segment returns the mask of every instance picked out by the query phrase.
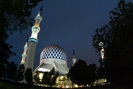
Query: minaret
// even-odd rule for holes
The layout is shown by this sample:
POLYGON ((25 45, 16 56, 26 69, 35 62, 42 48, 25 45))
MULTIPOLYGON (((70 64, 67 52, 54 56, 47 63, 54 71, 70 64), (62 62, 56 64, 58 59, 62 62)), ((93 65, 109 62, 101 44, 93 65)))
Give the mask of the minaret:
POLYGON ((73 67, 76 62, 75 53, 73 48, 73 57, 72 59, 73 63, 72 65, 73 67))
POLYGON ((104 55, 105 51, 104 50, 104 44, 105 43, 101 42, 99 44, 100 50, 100 54, 103 61, 105 57, 104 55))
POLYGON ((28 44, 27 46, 28 39, 26 43, 25 42, 24 50, 22 56, 22 61, 21 59, 20 65, 23 64, 25 65, 25 60, 27 56, 28 44))
POLYGON ((35 19, 35 23, 33 27, 32 25, 32 32, 31 36, 28 41, 28 48, 26 62, 26 67, 25 65, 26 69, 29 68, 33 70, 34 58, 36 46, 37 42, 38 44, 38 39, 37 39, 39 31, 40 31, 40 23, 42 20, 42 10, 43 6, 42 6, 38 14, 35 19))

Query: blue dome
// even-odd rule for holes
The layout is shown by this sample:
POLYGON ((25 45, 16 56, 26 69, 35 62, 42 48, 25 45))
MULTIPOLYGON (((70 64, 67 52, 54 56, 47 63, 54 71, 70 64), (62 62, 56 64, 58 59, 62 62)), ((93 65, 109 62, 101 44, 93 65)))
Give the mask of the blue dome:
POLYGON ((67 56, 65 52, 62 48, 55 44, 51 44, 53 45, 50 45, 43 49, 43 51, 42 51, 40 56, 40 60, 50 58, 54 58, 64 60, 66 61, 67 60, 67 56))

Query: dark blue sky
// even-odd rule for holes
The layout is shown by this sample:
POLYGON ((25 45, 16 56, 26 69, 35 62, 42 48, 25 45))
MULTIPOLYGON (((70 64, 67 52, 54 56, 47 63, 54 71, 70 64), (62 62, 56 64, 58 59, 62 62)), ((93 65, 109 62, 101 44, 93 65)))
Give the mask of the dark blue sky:
MULTIPOLYGON (((40 54, 42 50, 46 47, 51 44, 56 44, 63 48, 66 51, 68 59, 67 58, 68 64, 69 68, 70 67, 72 63, 72 57, 73 49, 75 50, 75 54, 77 59, 81 59, 86 61, 88 65, 89 64, 94 63, 98 65, 100 65, 98 61, 100 57, 98 53, 96 53, 94 48, 92 45, 92 35, 94 35, 96 27, 97 28, 99 28, 108 23, 110 14, 109 13, 110 10, 113 10, 114 7, 116 7, 119 0, 43 0, 45 1, 39 3, 38 6, 33 9, 31 17, 35 18, 42 5, 43 5, 43 20, 42 20, 40 28, 41 28, 40 32, 38 36, 39 42, 37 45, 36 50, 34 65, 34 68, 38 66, 40 59, 40 54)), ((15 61, 18 65, 19 64, 21 60, 21 56, 23 52, 23 48, 29 34, 30 36, 31 34, 31 27, 28 27, 30 28, 26 30, 21 33, 17 32, 10 36, 8 41, 13 47, 12 51, 16 53, 17 54, 15 57, 11 57, 11 61, 15 61)), ((126 2, 129 1, 133 1, 131 0, 125 0, 126 2)))

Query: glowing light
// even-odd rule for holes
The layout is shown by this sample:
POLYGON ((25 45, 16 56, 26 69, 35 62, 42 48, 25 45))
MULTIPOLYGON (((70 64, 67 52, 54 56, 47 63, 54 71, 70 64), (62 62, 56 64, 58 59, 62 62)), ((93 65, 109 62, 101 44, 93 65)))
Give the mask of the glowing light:
POLYGON ((104 51, 103 47, 100 51, 101 57, 103 60, 104 58, 104 51))
POLYGON ((43 80, 42 79, 43 77, 43 73, 39 73, 39 79, 43 80))
POLYGON ((76 84, 73 86, 76 88, 78 88, 78 85, 76 84))
POLYGON ((99 45, 101 47, 103 47, 104 43, 102 42, 100 42, 99 45))
POLYGON ((66 85, 66 88, 68 88, 70 87, 66 85))
POLYGON ((101 48, 100 53, 102 60, 104 59, 104 44, 105 43, 101 42, 98 44, 100 48, 101 48))
POLYGON ((39 68, 38 71, 47 72, 49 72, 51 70, 43 68, 39 68))

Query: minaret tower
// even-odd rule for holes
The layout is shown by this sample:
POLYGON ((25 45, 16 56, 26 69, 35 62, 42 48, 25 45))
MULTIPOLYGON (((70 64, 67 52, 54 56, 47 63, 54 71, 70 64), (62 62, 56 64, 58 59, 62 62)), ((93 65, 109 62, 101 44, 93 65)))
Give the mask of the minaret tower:
POLYGON ((33 27, 32 25, 32 33, 30 38, 29 36, 28 44, 28 48, 26 62, 26 67, 25 65, 26 69, 29 68, 33 70, 34 58, 36 46, 37 42, 38 44, 38 39, 37 39, 39 31, 40 31, 40 23, 42 20, 42 12, 43 6, 42 6, 38 14, 35 19, 35 23, 33 27))
POLYGON ((25 65, 25 60, 27 56, 27 52, 28 48, 27 42, 26 41, 24 48, 23 54, 22 55, 22 59, 20 63, 20 65, 23 64, 25 65))
POLYGON ((100 50, 101 60, 103 68, 105 65, 105 60, 106 62, 105 58, 106 60, 105 56, 104 43, 102 42, 99 43, 100 50))
POLYGON ((76 59, 74 49, 73 50, 73 57, 72 59, 73 63, 72 65, 73 67, 76 62, 76 59))
POLYGON ((103 61, 105 57, 104 55, 105 51, 104 50, 104 44, 105 43, 101 42, 99 44, 100 50, 100 54, 103 61))

